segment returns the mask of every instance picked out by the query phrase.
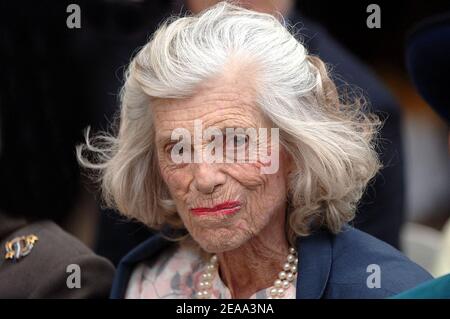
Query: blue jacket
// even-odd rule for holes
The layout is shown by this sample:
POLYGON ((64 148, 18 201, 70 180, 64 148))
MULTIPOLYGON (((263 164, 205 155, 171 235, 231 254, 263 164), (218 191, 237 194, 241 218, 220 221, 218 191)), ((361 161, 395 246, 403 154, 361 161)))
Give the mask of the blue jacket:
MULTIPOLYGON (((326 231, 318 231, 307 237, 298 238, 297 245, 299 257, 297 284, 297 299, 340 298, 386 298, 411 288, 432 278, 426 271, 411 261, 401 253, 391 246, 367 234, 346 225, 341 233, 333 235, 326 231), (379 282, 373 278, 379 275, 379 282)), ((115 299, 124 297, 129 279, 134 268, 139 262, 155 258, 166 248, 174 244, 158 234, 151 237, 137 247, 124 257, 118 266, 112 288, 111 297, 115 299)))

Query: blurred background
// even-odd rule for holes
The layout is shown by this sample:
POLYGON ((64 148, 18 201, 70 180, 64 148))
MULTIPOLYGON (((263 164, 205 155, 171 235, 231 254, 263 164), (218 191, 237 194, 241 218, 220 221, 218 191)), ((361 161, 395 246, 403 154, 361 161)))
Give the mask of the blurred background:
MULTIPOLYGON (((215 1, 123 0, 56 1, 37 0, 33 1, 1 1, 1 48, 0 125, 0 212, 16 216, 24 216, 31 220, 52 219, 89 246, 115 263, 130 249, 152 234, 145 226, 119 217, 117 213, 102 207, 95 187, 80 170, 75 157, 75 146, 83 141, 83 130, 90 125, 94 131, 108 129, 118 109, 118 95, 125 69, 133 54, 146 43, 158 24, 172 14, 208 5, 215 1), (70 3, 77 3, 81 10, 81 28, 67 28, 66 21, 70 13, 65 11, 70 3)), ((409 79, 405 66, 405 42, 412 29, 423 19, 450 11, 450 2, 434 0, 390 1, 346 1, 294 0, 284 18, 295 24, 311 53, 319 55, 329 64, 336 80, 354 85, 367 95, 373 107, 386 121, 380 152, 385 168, 363 199, 355 225, 401 249, 435 275, 443 274, 436 267, 436 261, 442 252, 443 227, 450 216, 449 203, 449 124, 439 117, 420 97, 409 79), (367 28, 367 5, 377 3, 381 10, 381 28, 367 28)), ((247 6, 258 6, 266 1, 245 1, 247 6)))

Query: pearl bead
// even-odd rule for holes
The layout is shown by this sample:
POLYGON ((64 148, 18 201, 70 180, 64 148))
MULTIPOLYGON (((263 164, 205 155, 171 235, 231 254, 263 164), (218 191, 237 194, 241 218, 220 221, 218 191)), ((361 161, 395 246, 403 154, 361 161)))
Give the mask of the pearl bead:
MULTIPOLYGON (((289 247, 289 254, 287 257, 287 262, 283 266, 283 270, 278 274, 278 278, 274 282, 274 286, 270 289, 268 299, 279 299, 284 295, 290 284, 295 278, 297 271, 297 266, 298 262, 297 253, 293 247, 289 247)), ((212 293, 210 289, 212 288, 212 282, 211 282, 214 277, 217 267, 218 259, 216 255, 212 255, 210 259, 210 263, 206 267, 205 271, 201 274, 200 281, 198 284, 199 291, 195 294, 196 298, 203 299, 210 298, 212 293)))
POLYGON ((272 288, 270 291, 270 293, 272 296, 276 296, 278 293, 278 289, 276 288, 272 288))
POLYGON ((280 279, 276 279, 278 280, 275 280, 274 285, 276 288, 281 288, 282 286, 282 281, 280 279))
POLYGON ((288 273, 286 278, 287 278, 288 281, 291 282, 294 280, 294 275, 292 273, 288 273))
POLYGON ((210 273, 203 273, 201 278, 202 278, 203 281, 212 279, 212 274, 210 273))
POLYGON ((212 284, 210 283, 212 282, 206 281, 202 284, 204 284, 204 288, 211 288, 212 284))

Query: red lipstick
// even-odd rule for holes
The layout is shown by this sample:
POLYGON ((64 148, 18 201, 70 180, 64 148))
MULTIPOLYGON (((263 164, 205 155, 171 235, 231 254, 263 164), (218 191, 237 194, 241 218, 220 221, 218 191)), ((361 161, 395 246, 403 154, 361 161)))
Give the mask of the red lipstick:
POLYGON ((192 208, 191 211, 194 215, 200 216, 207 215, 221 214, 226 215, 232 214, 238 211, 241 207, 241 203, 238 201, 228 201, 221 203, 213 207, 202 207, 192 208))

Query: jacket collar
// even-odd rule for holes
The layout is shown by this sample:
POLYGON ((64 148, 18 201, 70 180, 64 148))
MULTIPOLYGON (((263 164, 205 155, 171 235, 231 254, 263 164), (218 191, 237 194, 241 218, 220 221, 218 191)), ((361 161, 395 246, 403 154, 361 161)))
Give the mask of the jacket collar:
POLYGON ((135 266, 140 262, 149 259, 165 248, 169 246, 172 242, 164 238, 160 233, 153 235, 135 248, 122 259, 118 265, 111 289, 110 298, 117 299, 125 298, 125 295, 128 283, 135 266))
MULTIPOLYGON (((322 298, 326 288, 330 274, 332 261, 332 254, 331 235, 325 231, 319 231, 306 237, 299 238, 297 242, 298 260, 299 258, 296 291, 296 299, 318 299, 322 298)), ((128 282, 135 265, 142 261, 152 257, 172 243, 166 239, 160 234, 156 234, 142 243, 123 258, 118 267, 112 288, 110 297, 114 299, 119 298, 124 298, 128 282)))
POLYGON ((297 242, 298 260, 299 258, 296 291, 296 299, 319 299, 323 297, 329 279, 332 262, 332 251, 331 236, 326 230, 321 230, 306 237, 298 238, 297 242))

